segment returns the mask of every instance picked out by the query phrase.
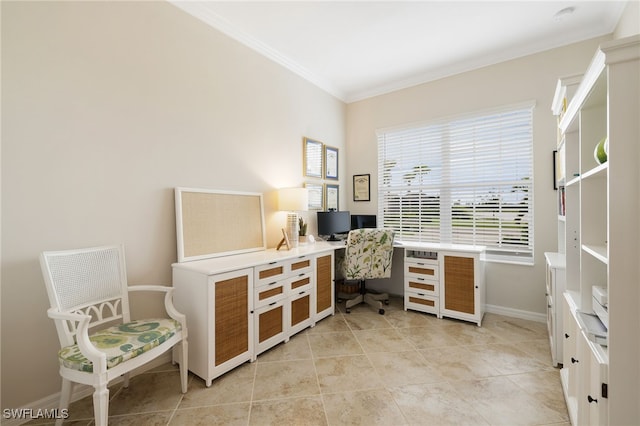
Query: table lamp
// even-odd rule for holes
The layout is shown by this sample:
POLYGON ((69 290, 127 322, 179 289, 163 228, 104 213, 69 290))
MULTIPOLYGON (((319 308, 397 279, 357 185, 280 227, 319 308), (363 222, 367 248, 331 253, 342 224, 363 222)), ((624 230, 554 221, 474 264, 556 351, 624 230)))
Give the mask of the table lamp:
POLYGON ((278 190, 278 209, 282 211, 287 211, 287 219, 286 226, 284 229, 290 248, 297 247, 298 245, 298 211, 308 211, 308 190, 305 188, 284 188, 278 190))

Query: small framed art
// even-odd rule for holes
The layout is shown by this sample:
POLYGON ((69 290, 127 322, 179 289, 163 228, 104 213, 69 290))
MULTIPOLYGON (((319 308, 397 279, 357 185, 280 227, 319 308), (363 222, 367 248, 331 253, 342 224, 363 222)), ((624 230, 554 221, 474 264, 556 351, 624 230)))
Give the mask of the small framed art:
POLYGON ((370 201, 370 174, 362 174, 358 175, 353 175, 353 201, 370 201))
POLYGON ((339 186, 332 184, 326 184, 326 207, 327 211, 334 210, 339 212, 339 186))
POLYGON ((304 137, 303 144, 304 175, 308 177, 319 178, 323 178, 323 143, 304 137))
POLYGON ((319 183, 305 183, 304 185, 308 190, 308 210, 324 210, 324 195, 323 184, 319 183))
POLYGON ((338 179, 338 152, 339 154, 338 148, 331 147, 325 146, 325 179, 338 179))

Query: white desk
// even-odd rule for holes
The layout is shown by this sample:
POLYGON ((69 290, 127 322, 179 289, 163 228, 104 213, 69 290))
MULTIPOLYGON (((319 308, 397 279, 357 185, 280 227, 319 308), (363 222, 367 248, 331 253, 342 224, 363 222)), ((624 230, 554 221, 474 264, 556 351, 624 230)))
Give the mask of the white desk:
MULTIPOLYGON (((392 285, 404 297, 404 308, 434 314, 439 318, 448 317, 474 322, 480 327, 484 313, 485 297, 484 258, 485 247, 453 244, 423 243, 396 241, 394 245, 398 251, 395 256, 392 272, 391 283, 389 279, 373 280, 369 281, 368 287, 374 290, 387 292, 392 285), (398 265, 398 261, 402 261, 402 265, 398 265)), ((345 242, 332 243, 337 248, 345 248, 345 242)))

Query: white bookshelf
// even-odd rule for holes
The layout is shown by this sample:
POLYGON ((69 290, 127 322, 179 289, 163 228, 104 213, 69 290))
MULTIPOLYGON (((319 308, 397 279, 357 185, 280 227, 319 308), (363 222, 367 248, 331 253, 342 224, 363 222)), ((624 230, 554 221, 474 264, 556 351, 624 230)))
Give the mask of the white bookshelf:
MULTIPOLYGON (((571 99, 563 104, 559 115, 558 150, 562 150, 564 177, 562 184, 565 213, 558 225, 559 248, 563 249, 566 262, 566 288, 564 305, 564 356, 561 377, 572 423, 581 425, 596 424, 636 424, 640 418, 640 287, 640 225, 640 124, 640 35, 605 43, 598 50, 571 99), (608 325, 606 344, 595 340, 591 327, 584 322, 585 314, 593 314, 593 286, 605 287, 608 298, 608 325), (609 141, 608 161, 599 165, 594 158, 594 148, 605 136, 609 141)), ((563 93, 556 88, 556 99, 563 93)))

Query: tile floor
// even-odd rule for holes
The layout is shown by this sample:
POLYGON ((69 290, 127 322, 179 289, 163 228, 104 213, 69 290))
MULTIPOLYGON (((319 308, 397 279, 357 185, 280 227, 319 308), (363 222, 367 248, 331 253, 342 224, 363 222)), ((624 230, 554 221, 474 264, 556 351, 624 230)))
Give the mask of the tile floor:
MULTIPOLYGON (((408 425, 570 425, 557 369, 552 367, 545 324, 486 313, 482 326, 410 311, 403 311, 401 298, 394 298, 383 317, 365 304, 354 308, 351 314, 337 313, 259 356, 256 362, 244 364, 214 381, 210 388, 206 388, 203 380, 191 375, 187 394, 181 395, 177 367, 168 364, 131 379, 130 387, 125 389, 118 385, 111 387, 110 425, 408 425)), ((66 424, 93 425, 91 396, 72 404, 66 424)))

